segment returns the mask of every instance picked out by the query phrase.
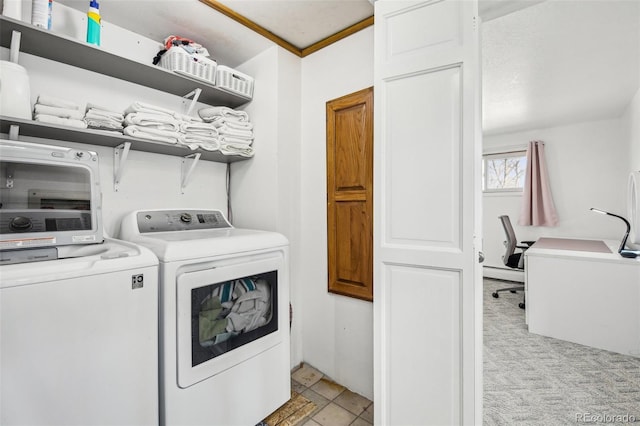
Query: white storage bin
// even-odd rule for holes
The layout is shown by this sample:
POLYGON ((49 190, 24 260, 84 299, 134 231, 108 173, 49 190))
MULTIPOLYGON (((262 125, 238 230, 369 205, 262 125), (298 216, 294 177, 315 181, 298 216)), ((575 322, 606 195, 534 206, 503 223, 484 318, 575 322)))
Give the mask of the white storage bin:
POLYGON ((252 99, 253 95, 254 79, 249 76, 231 68, 221 65, 217 67, 216 74, 216 86, 250 99, 252 99))
POLYGON ((190 54, 180 47, 173 47, 160 57, 159 65, 165 69, 199 79, 211 84, 215 84, 217 64, 215 61, 198 54, 190 54))

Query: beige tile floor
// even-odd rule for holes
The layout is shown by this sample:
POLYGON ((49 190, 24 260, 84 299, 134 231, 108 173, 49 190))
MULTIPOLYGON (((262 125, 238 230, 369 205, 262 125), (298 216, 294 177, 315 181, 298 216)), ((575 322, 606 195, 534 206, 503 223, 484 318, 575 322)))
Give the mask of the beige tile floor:
POLYGON ((364 397, 349 390, 333 381, 318 370, 307 364, 303 364, 300 368, 294 371, 291 376, 292 389, 315 403, 316 409, 300 424, 306 426, 368 426, 373 424, 373 403, 364 397))

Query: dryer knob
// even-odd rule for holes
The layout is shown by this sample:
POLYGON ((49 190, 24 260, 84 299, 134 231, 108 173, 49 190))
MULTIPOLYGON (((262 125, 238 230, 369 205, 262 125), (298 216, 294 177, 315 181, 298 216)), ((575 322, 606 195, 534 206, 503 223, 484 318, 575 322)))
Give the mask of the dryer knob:
POLYGON ((30 218, 21 216, 17 216, 12 218, 10 222, 9 226, 12 231, 21 232, 29 231, 32 227, 32 222, 30 218))
POLYGON ((188 213, 182 213, 180 217, 180 220, 184 223, 191 223, 192 219, 192 216, 188 213))

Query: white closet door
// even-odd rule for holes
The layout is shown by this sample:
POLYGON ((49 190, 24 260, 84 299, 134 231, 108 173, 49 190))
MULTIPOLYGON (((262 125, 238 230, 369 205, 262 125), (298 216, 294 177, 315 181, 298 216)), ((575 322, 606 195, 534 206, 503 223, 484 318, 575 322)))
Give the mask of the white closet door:
POLYGON ((380 0, 375 3, 375 37, 374 272, 375 422, 382 425, 436 425, 481 424, 482 363, 481 270, 478 260, 481 240, 480 179, 481 140, 480 133, 480 86, 477 2, 473 0, 391 1, 380 0))

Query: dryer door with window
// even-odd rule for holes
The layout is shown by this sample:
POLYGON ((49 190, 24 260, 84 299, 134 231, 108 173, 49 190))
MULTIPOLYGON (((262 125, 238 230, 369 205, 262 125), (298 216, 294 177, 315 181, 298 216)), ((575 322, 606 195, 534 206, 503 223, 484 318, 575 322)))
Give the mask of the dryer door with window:
POLYGON ((283 341, 282 334, 286 332, 279 324, 279 316, 288 313, 286 306, 280 306, 288 295, 278 294, 278 280, 286 274, 283 252, 276 251, 264 254, 245 256, 207 264, 206 269, 195 271, 186 271, 177 275, 177 320, 178 386, 185 388, 213 376, 265 351, 283 341))

